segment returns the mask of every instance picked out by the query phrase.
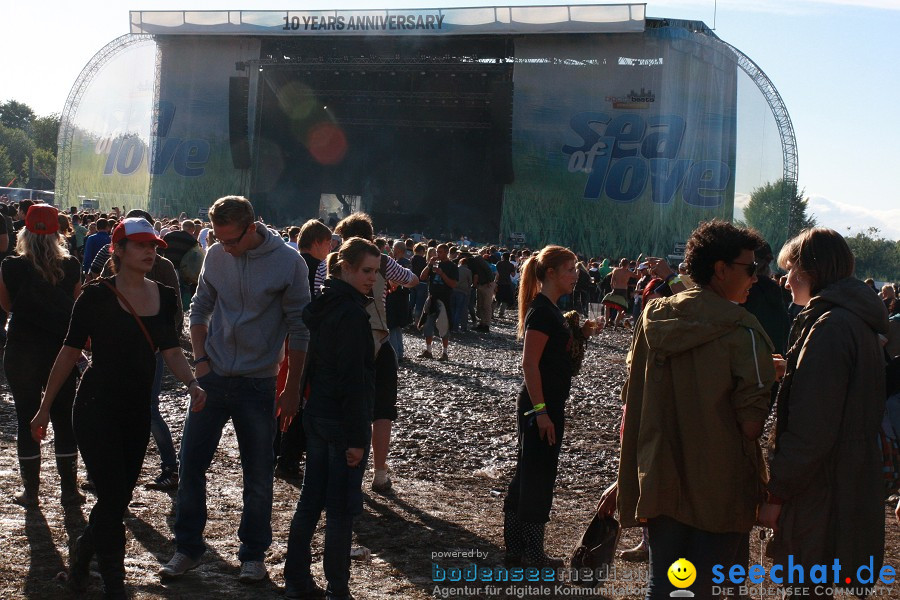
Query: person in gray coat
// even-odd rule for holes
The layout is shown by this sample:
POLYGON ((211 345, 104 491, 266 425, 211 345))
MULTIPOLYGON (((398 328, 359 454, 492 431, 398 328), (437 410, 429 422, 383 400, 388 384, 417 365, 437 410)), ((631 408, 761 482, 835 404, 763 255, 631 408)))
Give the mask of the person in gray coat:
POLYGON ((775 448, 769 460, 770 472, 767 500, 759 511, 759 523, 776 531, 768 550, 774 564, 786 565, 791 555, 793 564, 803 566, 807 575, 813 565, 841 565, 840 573, 828 572, 828 585, 810 589, 814 597, 831 597, 827 588, 844 588, 861 597, 876 583, 883 562, 885 525, 881 451, 877 441, 885 403, 884 356, 878 335, 888 331, 888 314, 881 300, 861 281, 853 277, 854 257, 845 240, 834 230, 817 228, 806 230, 786 244, 779 255, 779 266, 788 270, 788 283, 794 303, 804 307, 793 325, 788 344, 786 372, 778 394, 775 448), (858 569, 872 564, 874 581, 857 580, 858 569))

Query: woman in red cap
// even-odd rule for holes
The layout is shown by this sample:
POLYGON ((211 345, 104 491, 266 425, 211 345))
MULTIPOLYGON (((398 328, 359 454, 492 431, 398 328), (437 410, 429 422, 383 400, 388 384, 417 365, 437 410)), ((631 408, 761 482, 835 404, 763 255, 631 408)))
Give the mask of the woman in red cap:
POLYGON ((113 259, 116 274, 85 286, 74 307, 68 333, 50 374, 43 401, 31 424, 32 435, 36 441, 44 438, 49 415, 66 375, 76 363, 89 338, 91 343, 92 363, 84 374, 76 396, 73 417, 75 432, 85 464, 96 487, 97 501, 90 514, 89 524, 77 541, 70 556, 69 585, 77 590, 86 588, 91 557, 96 553, 106 598, 125 598, 124 578, 125 530, 123 518, 140 473, 150 433, 150 405, 157 350, 161 352, 170 370, 190 390, 193 411, 202 410, 206 398, 180 348, 177 298, 174 290, 145 278, 154 263, 157 246, 166 247, 149 222, 140 218, 127 218, 118 224, 112 234, 113 259))
MULTIPOLYGON (((24 227, 19 234, 16 244, 17 256, 6 257, 0 267, 0 305, 6 311, 12 313, 3 361, 5 374, 14 400, 18 424, 17 452, 24 489, 14 497, 14 502, 27 507, 37 507, 41 464, 40 444, 30 435, 30 421, 41 401, 42 390, 65 337, 72 307, 82 287, 79 261, 70 255, 58 233, 58 210, 48 205, 33 205, 28 209, 24 227)), ((76 486, 77 450, 72 424, 72 405, 75 395, 77 371, 71 369, 63 374, 57 401, 50 415, 55 433, 56 462, 61 482, 61 498, 63 505, 80 505, 86 500, 76 486)))

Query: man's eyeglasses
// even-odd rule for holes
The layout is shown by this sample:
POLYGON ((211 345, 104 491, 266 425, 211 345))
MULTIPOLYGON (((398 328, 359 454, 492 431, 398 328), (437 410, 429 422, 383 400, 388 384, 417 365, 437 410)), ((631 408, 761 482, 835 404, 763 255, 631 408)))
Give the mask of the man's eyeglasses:
POLYGON ((249 222, 243 230, 241 234, 238 238, 231 240, 218 240, 224 247, 232 247, 238 245, 246 234, 249 228, 250 224, 249 222))
POLYGON ((740 265, 745 267, 747 275, 751 277, 756 273, 759 263, 755 261, 751 263, 746 263, 734 261, 731 261, 730 264, 735 265, 740 265))

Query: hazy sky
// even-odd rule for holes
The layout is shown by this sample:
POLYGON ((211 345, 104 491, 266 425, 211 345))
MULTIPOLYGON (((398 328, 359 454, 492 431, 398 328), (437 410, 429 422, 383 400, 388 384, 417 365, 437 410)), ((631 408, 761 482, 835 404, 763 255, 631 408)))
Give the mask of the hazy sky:
MULTIPOLYGON (((900 79, 896 63, 900 54, 900 0, 718 0, 650 0, 647 4, 647 16, 703 20, 724 40, 742 50, 767 73, 781 94, 791 116, 799 146, 799 183, 811 199, 812 211, 822 224, 844 232, 876 225, 891 239, 900 239, 900 203, 887 174, 900 171, 891 165, 898 155, 891 144, 900 138, 900 120, 887 114, 900 96, 900 79)), ((519 5, 528 3, 484 0, 417 3, 412 0, 333 0, 329 2, 304 2, 292 7, 282 0, 254 2, 239 6, 220 0, 160 0, 132 5, 109 1, 7 0, 0 5, 0 101, 12 99, 29 104, 39 115, 61 112, 72 84, 91 57, 107 43, 129 32, 128 10, 154 10, 362 8, 519 5)), ((578 4, 541 0, 534 4, 578 4)))

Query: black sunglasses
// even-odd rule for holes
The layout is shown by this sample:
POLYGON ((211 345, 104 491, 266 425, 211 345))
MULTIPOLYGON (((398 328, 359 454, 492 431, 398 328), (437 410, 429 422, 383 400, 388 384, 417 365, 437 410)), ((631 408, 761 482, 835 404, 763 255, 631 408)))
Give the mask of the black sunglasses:
POLYGON ((759 263, 755 261, 751 263, 746 263, 734 261, 731 261, 730 264, 744 266, 746 270, 748 276, 752 276, 756 273, 759 263))

